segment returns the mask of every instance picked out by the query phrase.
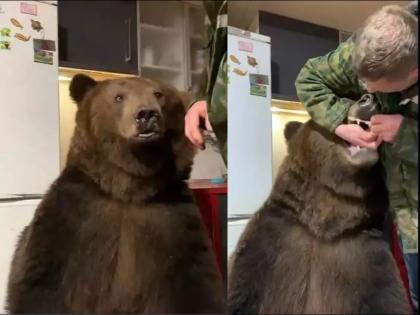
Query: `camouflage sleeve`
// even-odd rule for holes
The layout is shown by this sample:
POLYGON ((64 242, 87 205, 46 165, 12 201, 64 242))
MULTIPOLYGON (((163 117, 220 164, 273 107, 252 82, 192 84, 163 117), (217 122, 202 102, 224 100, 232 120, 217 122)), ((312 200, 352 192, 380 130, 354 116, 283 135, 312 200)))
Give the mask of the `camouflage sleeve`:
POLYGON ((222 155, 226 163, 227 159, 227 70, 226 53, 225 53, 220 63, 216 80, 213 89, 210 102, 208 104, 208 113, 210 122, 221 147, 222 155))
POLYGON ((402 123, 398 132, 395 140, 392 146, 392 149, 396 156, 407 163, 418 165, 418 121, 412 118, 404 117, 402 123))
POLYGON ((295 83, 298 97, 307 110, 312 119, 317 123, 332 132, 334 132, 335 128, 345 120, 350 103, 340 100, 340 98, 348 98, 354 100, 358 99, 362 96, 363 91, 351 62, 351 57, 353 44, 351 36, 347 41, 339 45, 337 49, 323 56, 308 60, 300 72, 295 83))

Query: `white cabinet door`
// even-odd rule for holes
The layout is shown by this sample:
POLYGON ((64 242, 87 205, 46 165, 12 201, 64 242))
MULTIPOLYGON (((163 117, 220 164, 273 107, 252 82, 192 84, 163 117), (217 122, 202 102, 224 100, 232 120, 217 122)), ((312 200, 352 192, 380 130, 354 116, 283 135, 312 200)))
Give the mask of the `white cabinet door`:
POLYGON ((7 285, 12 256, 14 252, 18 238, 25 226, 29 224, 34 214, 36 208, 40 201, 36 200, 37 201, 25 201, 13 203, 0 203, 0 222, 1 226, 0 231, 0 314, 5 314, 5 302, 7 289, 7 285))
POLYGON ((7 31, 0 33, 0 41, 7 42, 10 49, 0 49, 0 92, 1 96, 0 107, 0 196, 12 194, 42 194, 57 176, 59 171, 59 120, 58 87, 57 6, 33 1, 24 2, 36 6, 36 16, 22 13, 19 1, 0 1, 1 10, 0 19, 0 28, 7 31), (34 38, 55 41, 55 51, 48 51, 47 56, 41 57, 38 54, 37 61, 49 62, 48 54, 52 54, 51 59, 52 64, 35 62, 34 38), (38 31, 31 26, 31 19, 40 22, 43 29, 38 31), (27 38, 31 37, 26 42, 15 37, 18 32, 27 38), (15 19, 20 24, 21 28, 12 24, 11 19, 15 19))

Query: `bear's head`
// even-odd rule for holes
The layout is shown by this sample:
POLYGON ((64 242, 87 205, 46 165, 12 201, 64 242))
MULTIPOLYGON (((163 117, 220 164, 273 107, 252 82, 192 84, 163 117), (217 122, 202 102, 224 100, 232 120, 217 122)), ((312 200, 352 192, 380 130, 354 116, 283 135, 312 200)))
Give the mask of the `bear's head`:
POLYGON ((132 176, 146 177, 159 174, 163 172, 170 176, 174 173, 186 178, 191 166, 194 153, 194 149, 184 136, 184 130, 185 100, 177 90, 165 83, 145 78, 125 78, 101 81, 97 81, 83 74, 79 74, 74 76, 70 84, 70 94, 78 107, 76 118, 76 127, 68 157, 68 163, 83 163, 89 171, 102 165, 102 170, 95 173, 114 167, 132 176))
POLYGON ((288 155, 285 159, 279 173, 273 192, 272 198, 293 208, 298 219, 302 223, 317 237, 325 239, 333 239, 345 233, 369 226, 380 227, 387 208, 387 192, 381 174, 381 167, 378 161, 378 154, 376 150, 360 149, 355 150, 342 139, 311 120, 303 124, 299 122, 289 122, 286 126, 284 132, 288 145, 288 155))
POLYGON ((362 148, 356 148, 311 120, 303 124, 299 122, 293 121, 288 123, 285 128, 284 133, 288 146, 288 151, 289 157, 299 165, 304 170, 305 174, 311 175, 319 179, 326 178, 330 181, 333 178, 344 176, 351 176, 369 169, 377 163, 379 156, 377 150, 362 148))

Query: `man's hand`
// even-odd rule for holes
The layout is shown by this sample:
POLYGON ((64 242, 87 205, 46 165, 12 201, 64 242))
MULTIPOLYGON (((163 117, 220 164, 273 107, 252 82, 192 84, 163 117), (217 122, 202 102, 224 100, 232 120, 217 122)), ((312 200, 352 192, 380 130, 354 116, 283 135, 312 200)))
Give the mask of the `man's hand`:
POLYGON ((187 113, 185 117, 185 127, 184 132, 186 137, 198 148, 203 150, 204 146, 203 137, 199 127, 200 122, 200 118, 205 120, 205 126, 207 130, 212 130, 208 117, 207 106, 207 101, 198 101, 191 106, 187 113))
POLYGON ((356 124, 343 124, 338 126, 335 130, 335 134, 346 141, 355 146, 359 146, 364 148, 368 148, 375 149, 381 144, 382 139, 375 134, 371 132, 363 130, 361 127, 356 124))
POLYGON ((384 141, 389 143, 393 143, 401 125, 404 116, 397 114, 392 115, 373 115, 370 121, 371 123, 371 131, 379 137, 381 137, 384 141))

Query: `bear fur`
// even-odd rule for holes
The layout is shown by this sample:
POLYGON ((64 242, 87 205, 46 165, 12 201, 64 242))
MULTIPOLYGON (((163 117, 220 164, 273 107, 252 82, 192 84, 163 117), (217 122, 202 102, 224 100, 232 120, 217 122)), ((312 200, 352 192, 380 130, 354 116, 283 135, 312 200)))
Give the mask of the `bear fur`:
POLYGON ((183 135, 185 106, 178 91, 163 83, 143 78, 127 78, 97 82, 85 75, 76 75, 70 85, 70 95, 77 104, 76 125, 65 168, 49 189, 36 211, 33 219, 21 234, 13 259, 8 286, 7 308, 10 313, 220 313, 226 310, 223 284, 205 227, 185 181, 189 176, 194 150, 183 135))
POLYGON ((360 154, 351 155, 347 144, 312 121, 303 124, 296 122, 289 122, 284 132, 288 145, 288 155, 281 166, 270 196, 259 210, 251 219, 240 238, 229 265, 228 292, 228 313, 235 314, 409 314, 410 310, 407 298, 388 244, 383 238, 381 231, 385 213, 388 207, 386 187, 381 179, 381 171, 377 151, 361 149, 360 154))

